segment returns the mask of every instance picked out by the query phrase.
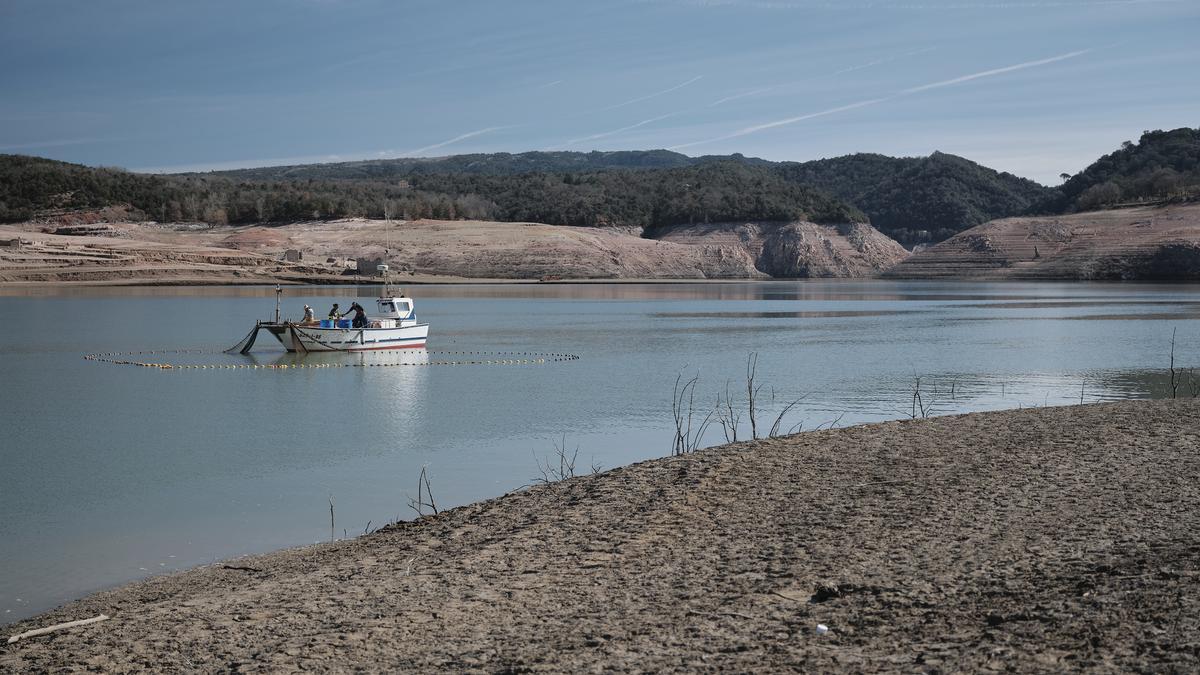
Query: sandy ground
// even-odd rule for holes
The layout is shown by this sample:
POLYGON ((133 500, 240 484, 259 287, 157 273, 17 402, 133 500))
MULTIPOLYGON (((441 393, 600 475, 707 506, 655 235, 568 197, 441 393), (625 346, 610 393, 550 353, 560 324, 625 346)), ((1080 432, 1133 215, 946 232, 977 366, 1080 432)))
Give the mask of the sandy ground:
POLYGON ((711 279, 762 279, 774 276, 873 277, 909 255, 898 244, 866 225, 825 226, 808 223, 770 224, 734 223, 676 227, 664 239, 644 239, 639 231, 474 221, 378 221, 351 219, 272 226, 215 227, 129 223, 87 225, 75 230, 88 236, 64 236, 45 224, 0 227, 0 243, 19 238, 26 241, 19 250, 0 245, 0 284, 89 283, 215 284, 220 283, 356 283, 356 276, 345 274, 348 261, 369 260, 368 270, 373 272, 376 259, 385 259, 399 278, 411 283, 454 280, 711 279), (288 263, 283 256, 288 249, 301 253, 302 260, 288 263))
POLYGON ((912 257, 886 271, 885 276, 909 278, 1060 279, 1087 280, 1200 280, 1200 203, 1156 208, 1150 207, 1119 209, 1053 217, 1000 219, 977 226, 912 257))
POLYGON ((250 558, 150 580, 100 594, 6 629, 7 633, 107 613, 112 620, 0 647, 0 670, 207 671, 453 671, 501 672, 635 670, 976 671, 1060 672, 1066 670, 1197 671, 1200 659, 1200 400, 1179 400, 1025 410, 879 424, 727 446, 550 484, 400 525, 357 539, 250 558))

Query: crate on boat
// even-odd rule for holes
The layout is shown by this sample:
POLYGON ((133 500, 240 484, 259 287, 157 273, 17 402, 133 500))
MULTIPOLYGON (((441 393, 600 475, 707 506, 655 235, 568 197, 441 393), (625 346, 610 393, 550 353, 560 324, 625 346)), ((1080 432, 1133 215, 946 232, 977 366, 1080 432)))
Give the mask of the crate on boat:
POLYGON ((320 321, 320 328, 333 328, 333 320, 326 319, 320 321))

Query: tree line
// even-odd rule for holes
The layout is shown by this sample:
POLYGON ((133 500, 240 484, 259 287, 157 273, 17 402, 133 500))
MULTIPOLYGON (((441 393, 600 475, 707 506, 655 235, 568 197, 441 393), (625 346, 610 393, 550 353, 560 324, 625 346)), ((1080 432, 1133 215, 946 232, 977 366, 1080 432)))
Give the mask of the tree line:
POLYGON ((863 153, 807 162, 770 162, 738 155, 691 157, 668 151, 494 153, 434 158, 383 160, 170 175, 149 175, 16 155, 0 155, 0 221, 23 221, 62 211, 110 208, 129 219, 220 224, 278 223, 338 218, 477 219, 597 227, 653 227, 706 222, 805 219, 824 223, 867 222, 906 245, 936 242, 991 219, 1020 215, 1066 213, 1140 200, 1185 199, 1200 195, 1200 129, 1146 131, 1137 143, 1129 142, 1074 175, 1063 174, 1064 184, 1053 189, 949 154, 899 158, 863 153))
POLYGON ((728 220, 814 220, 820 222, 865 222, 863 213, 818 190, 784 181, 767 170, 734 162, 716 162, 695 166, 639 172, 605 171, 495 175, 432 174, 401 181, 329 179, 249 181, 211 174, 165 176, 136 174, 118 169, 88 167, 23 156, 0 155, 0 221, 29 220, 46 211, 97 208, 123 204, 131 218, 172 222, 202 222, 217 225, 345 218, 474 219, 541 222, 558 225, 647 227, 728 220))

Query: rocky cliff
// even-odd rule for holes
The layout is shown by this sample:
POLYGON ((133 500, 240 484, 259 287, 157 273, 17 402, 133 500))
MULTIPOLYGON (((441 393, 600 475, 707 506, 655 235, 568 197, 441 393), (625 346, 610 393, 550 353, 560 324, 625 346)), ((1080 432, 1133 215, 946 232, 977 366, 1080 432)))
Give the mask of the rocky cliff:
POLYGON ((865 224, 820 225, 809 222, 785 223, 725 223, 678 226, 655 232, 654 236, 662 241, 725 250, 727 256, 744 255, 762 275, 779 278, 839 277, 875 277, 908 257, 910 253, 893 240, 865 224))

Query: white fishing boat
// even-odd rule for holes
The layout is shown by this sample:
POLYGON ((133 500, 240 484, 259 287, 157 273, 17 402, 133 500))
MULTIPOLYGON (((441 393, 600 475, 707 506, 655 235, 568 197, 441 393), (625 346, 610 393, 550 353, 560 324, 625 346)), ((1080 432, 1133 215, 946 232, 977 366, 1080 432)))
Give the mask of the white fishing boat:
POLYGON ((417 320, 413 299, 405 296, 403 290, 395 293, 387 279, 387 265, 380 265, 379 270, 386 277, 380 296, 376 300, 376 313, 365 315, 365 320, 356 325, 349 319, 286 321, 280 319, 279 297, 281 290, 277 287, 277 303, 274 321, 259 321, 253 331, 234 349, 246 354, 252 348, 259 331, 265 330, 275 337, 289 352, 351 352, 399 349, 417 349, 425 347, 429 326, 417 320))

